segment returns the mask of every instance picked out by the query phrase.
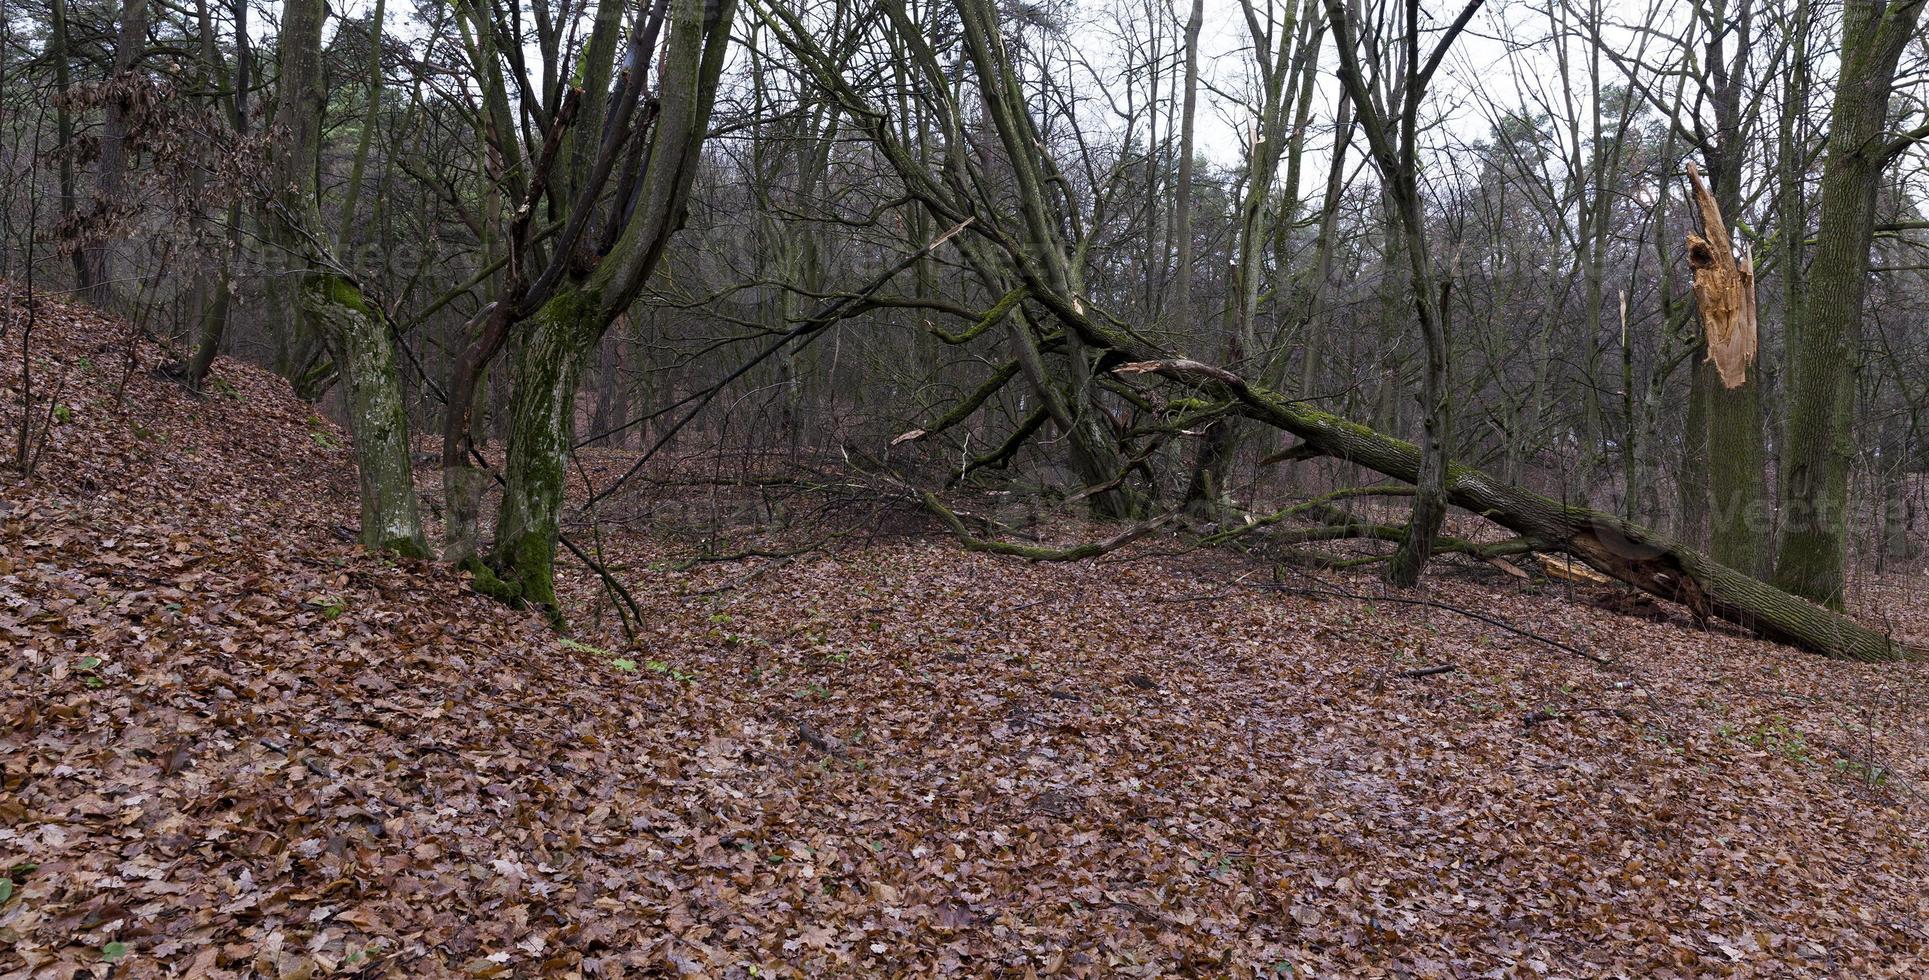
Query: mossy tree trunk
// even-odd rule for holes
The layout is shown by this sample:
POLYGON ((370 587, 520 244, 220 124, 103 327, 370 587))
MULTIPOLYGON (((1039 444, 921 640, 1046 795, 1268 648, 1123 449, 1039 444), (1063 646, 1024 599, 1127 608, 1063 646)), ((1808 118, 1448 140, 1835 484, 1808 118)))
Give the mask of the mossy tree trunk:
MULTIPOLYGON (((1712 527, 1710 551, 1715 560, 1753 576, 1766 573, 1769 531, 1765 488, 1759 379, 1751 379, 1747 384, 1731 390, 1715 380, 1708 381, 1705 396, 1708 400, 1706 445, 1712 527)), ((1703 363, 1696 365, 1696 377, 1714 372, 1713 364, 1703 363)))
POLYGON ((1713 372, 1712 365, 1701 364, 1697 354, 1690 366, 1688 399, 1683 416, 1682 438, 1676 476, 1678 497, 1675 533, 1680 540, 1694 547, 1705 547, 1709 537, 1709 444, 1710 386, 1718 386, 1718 381, 1702 377, 1713 372))
POLYGON ((1752 258, 1736 251, 1726 226, 1742 214, 1745 151, 1751 137, 1742 99, 1754 50, 1753 20, 1758 0, 1743 0, 1732 5, 1718 4, 1709 12, 1714 25, 1704 43, 1703 58, 1709 69, 1699 86, 1714 110, 1715 125, 1710 138, 1696 140, 1707 162, 1712 192, 1690 161, 1691 205, 1701 217, 1702 236, 1691 235, 1685 252, 1694 275, 1693 291, 1705 330, 1690 377, 1692 406, 1686 422, 1700 428, 1688 435, 1692 450, 1702 457, 1686 492, 1697 495, 1694 505, 1708 517, 1708 546, 1715 560, 1754 576, 1765 572, 1768 530, 1765 492, 1761 380, 1755 373, 1756 299, 1752 258))
POLYGON ((313 163, 318 144, 320 111, 326 97, 321 82, 321 36, 326 7, 321 0, 291 0, 285 6, 279 42, 281 88, 275 124, 282 138, 277 146, 276 173, 281 186, 265 217, 279 254, 292 268, 291 340, 312 337, 324 346, 342 380, 360 487, 361 541, 366 547, 426 558, 427 554, 413 485, 408 428, 392 322, 326 252, 313 163))
POLYGON ((1903 145, 1885 138, 1884 131, 1899 58, 1922 13, 1926 0, 1845 0, 1842 50, 1821 186, 1820 222, 1802 317, 1788 324, 1787 417, 1781 488, 1783 524, 1775 571, 1776 584, 1789 592, 1837 609, 1843 605, 1848 534, 1848 477, 1854 450, 1850 432, 1877 194, 1884 168, 1903 145))
MULTIPOLYGON (((1026 108, 1025 92, 1012 61, 993 5, 975 1, 958 5, 966 58, 978 81, 984 111, 1003 149, 1026 244, 1016 250, 1027 270, 1064 296, 1081 296, 1083 263, 1088 242, 1067 234, 1069 202, 1054 189, 1064 186, 1049 157, 1034 150, 1043 140, 1026 108)), ((1070 468, 1084 484, 1093 515, 1109 519, 1141 516, 1150 508, 1147 497, 1129 484, 1119 469, 1125 463, 1117 434, 1095 398, 1092 367, 1101 352, 1090 349, 1074 335, 1065 344, 1067 390, 1061 395, 1049 375, 1036 362, 1035 339, 1014 334, 1015 347, 1042 402, 1058 428, 1067 436, 1070 468)), ((917 53, 929 73, 935 62, 928 48, 917 53)), ((890 14, 904 23, 904 11, 900 6, 890 14)))
MULTIPOLYGON (((1451 465, 1446 480, 1446 501, 1579 559, 1603 573, 1649 593, 1685 605, 1698 617, 1720 617, 1768 638, 1841 659, 1891 661, 1920 656, 1884 634, 1861 626, 1839 613, 1793 596, 1647 529, 1613 515, 1566 504, 1497 479, 1470 466, 1451 465)), ((1243 414, 1295 434, 1305 442, 1295 455, 1334 457, 1412 484, 1422 478, 1423 454, 1420 448, 1340 417, 1308 407, 1216 367, 1186 360, 1148 360, 1121 366, 1120 372, 1152 372, 1190 381, 1203 378, 1238 402, 1243 414)), ((1134 356, 1153 353, 1149 347, 1087 321, 1080 326, 1094 336, 1103 336, 1134 356)))
POLYGON ((366 547, 421 558, 429 557, 421 525, 412 474, 408 419, 402 391, 391 323, 365 299, 354 284, 328 273, 309 273, 299 287, 303 313, 327 341, 340 373, 359 480, 361 541, 366 547))
MULTIPOLYGON (((618 17, 601 18, 588 49, 585 91, 594 92, 573 132, 550 131, 529 192, 537 195, 552 169, 563 175, 561 193, 574 210, 569 224, 552 247, 553 263, 531 282, 515 273, 482 337, 462 358, 460 383, 472 388, 514 324, 522 331, 518 372, 511 396, 503 496, 493 544, 486 558, 449 554, 476 573, 480 589, 508 601, 536 606, 560 624, 554 581, 554 560, 560 534, 568 460, 575 440, 575 402, 583 361, 640 294, 683 215, 728 48, 735 3, 675 0, 667 6, 668 34, 660 65, 648 72, 625 72, 615 105, 607 99, 618 17), (648 148, 623 175, 606 221, 611 232, 606 250, 593 257, 576 249, 598 242, 586 233, 619 151, 633 140, 648 148), (645 76, 660 80, 649 131, 626 130, 630 111, 643 100, 645 76)), ((445 424, 444 456, 445 482, 471 496, 462 502, 463 516, 474 515, 480 474, 464 473, 468 410, 466 403, 445 424)), ((652 27, 632 38, 632 57, 640 69, 654 47, 652 27)), ((511 238, 512 251, 527 245, 520 231, 511 238)))
POLYGON ((595 294, 572 289, 554 296, 531 321, 521 352, 511 402, 504 494, 498 518, 493 550, 486 563, 511 596, 557 616, 554 565, 566 479, 566 464, 575 437, 574 406, 583 350, 600 334, 595 294))
MULTIPOLYGON (((1318 17, 1298 21, 1299 6, 1288 4, 1283 22, 1263 21, 1250 5, 1243 7, 1262 96, 1257 119, 1257 137, 1250 152, 1250 169, 1239 204, 1239 226, 1228 311, 1230 323, 1226 345, 1226 364, 1243 367, 1251 357, 1263 379, 1278 374, 1259 337, 1258 324, 1268 247, 1275 243, 1275 224, 1289 225, 1297 220, 1299 167, 1309 103, 1300 98, 1300 86, 1313 83, 1300 69, 1310 64, 1319 40, 1318 17), (1274 182, 1283 163, 1289 173, 1277 202, 1274 197, 1274 182), (1294 105, 1300 106, 1299 126, 1289 135, 1288 126, 1294 105)), ((1202 439, 1186 494, 1186 506, 1197 515, 1218 516, 1230 502, 1228 481, 1246 434, 1238 418, 1225 418, 1212 424, 1202 439)))

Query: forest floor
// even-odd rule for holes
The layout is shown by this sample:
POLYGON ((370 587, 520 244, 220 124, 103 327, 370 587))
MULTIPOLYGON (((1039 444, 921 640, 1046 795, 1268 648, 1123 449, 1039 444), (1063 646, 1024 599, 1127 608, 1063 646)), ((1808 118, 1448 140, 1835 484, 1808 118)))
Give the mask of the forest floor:
MULTIPOLYGON (((0 470, 0 976, 106 976, 1006 975, 1166 976, 1922 976, 1929 964, 1929 667, 1842 664, 1690 622, 1676 609, 1628 616, 1571 587, 1444 565, 1410 604, 1377 597, 1371 573, 1302 575, 1156 536, 1092 562, 1043 564, 967 552, 909 506, 817 515, 792 527, 843 534, 811 550, 702 561, 689 533, 707 498, 686 486, 571 532, 626 580, 643 616, 631 643, 595 579, 564 558, 574 640, 474 594, 446 567, 369 555, 351 544, 355 481, 339 432, 268 373, 224 360, 205 398, 152 376, 163 355, 115 322, 46 301, 37 313, 35 387, 51 431, 33 480, 0 470), (1468 609, 1569 649, 1442 608, 1468 609)), ((1923 579, 1865 581, 1862 610, 1918 642, 1929 637, 1923 579)), ((0 417, 10 460, 20 411, 21 317, 0 340, 0 417)), ((577 472, 607 485, 624 456, 595 452, 577 472)), ((1106 533, 1064 523, 1060 540, 1106 533)))

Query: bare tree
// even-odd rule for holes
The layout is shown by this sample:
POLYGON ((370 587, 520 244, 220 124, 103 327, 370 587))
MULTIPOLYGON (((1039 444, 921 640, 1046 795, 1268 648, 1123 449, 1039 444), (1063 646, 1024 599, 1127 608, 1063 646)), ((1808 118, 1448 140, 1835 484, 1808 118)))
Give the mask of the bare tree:
POLYGON ((1444 305, 1436 283, 1419 184, 1419 111, 1429 84, 1453 42, 1482 4, 1482 0, 1470 1, 1422 60, 1419 0, 1404 3, 1404 34, 1393 54, 1396 68, 1372 78, 1362 69, 1361 44, 1379 44, 1378 39, 1362 37, 1362 19, 1341 0, 1326 0, 1326 10, 1339 54, 1339 74, 1400 225, 1409 266, 1414 305, 1425 357, 1422 395, 1422 433, 1418 487, 1405 537, 1386 571, 1389 582, 1408 587, 1418 582, 1445 514, 1450 434, 1450 367, 1444 305))

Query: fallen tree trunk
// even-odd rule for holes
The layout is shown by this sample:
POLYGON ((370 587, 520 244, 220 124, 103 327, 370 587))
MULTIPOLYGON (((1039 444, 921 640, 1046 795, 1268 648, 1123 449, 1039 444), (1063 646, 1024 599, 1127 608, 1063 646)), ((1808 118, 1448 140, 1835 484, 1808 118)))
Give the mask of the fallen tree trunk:
MULTIPOLYGON (((1663 535, 1608 514, 1566 504, 1501 481, 1473 467, 1452 466, 1447 478, 1449 502, 1580 560, 1607 575, 1659 597, 1684 604, 1696 617, 1719 617, 1761 636, 1832 657, 1862 661, 1896 661, 1926 656, 1840 614, 1791 595, 1682 546, 1663 535)), ((1118 374, 1151 373, 1225 389, 1239 401, 1243 413, 1299 436, 1308 454, 1331 456, 1409 483, 1419 478, 1420 452, 1414 445, 1252 385, 1226 370, 1191 360, 1147 360, 1118 366, 1118 374)))
MULTIPOLYGON (((1421 454, 1417 447, 1247 383, 1228 371, 1190 360, 1173 360, 1158 344, 1095 306, 1076 273, 1089 257, 1060 233, 1067 219, 1052 189, 1057 171, 1038 165, 1036 127, 1010 100, 1016 77, 1001 51, 990 45, 985 10, 968 5, 967 31, 981 94, 1015 171, 1024 227, 992 212, 982 175, 948 163, 934 174, 925 155, 914 154, 889 123, 890 115, 844 76, 835 57, 816 45, 804 21, 781 5, 758 5, 757 11, 785 48, 798 55, 818 84, 857 119, 904 185, 906 195, 940 221, 972 220, 973 265, 988 266, 994 249, 1013 289, 1020 287, 1066 329, 1077 349, 1099 355, 1093 370, 1153 371, 1198 383, 1218 400, 1237 400, 1241 414, 1296 434, 1316 453, 1338 457, 1410 483, 1419 483, 1421 454)), ((1832 656, 1863 660, 1896 660, 1921 655, 1838 614, 1815 606, 1676 544, 1657 533, 1593 510, 1572 507, 1497 480, 1477 469, 1451 466, 1446 480, 1448 502, 1487 517, 1525 537, 1535 537, 1605 573, 1655 595, 1685 603, 1699 615, 1721 616, 1766 637, 1832 656)), ((909 57, 935 78, 945 75, 939 60, 901 10, 893 15, 893 30, 912 43, 909 57)), ((1022 348, 1031 336, 1019 330, 1013 336, 1022 348)), ((1897 29, 1913 31, 1913 13, 1897 29)), ((1408 221, 1411 236, 1421 231, 1408 221)))
POLYGON ((1108 553, 1135 541, 1171 520, 1179 512, 1175 510, 1135 525, 1105 541, 1060 548, 1023 545, 976 537, 970 533, 957 513, 944 506, 933 493, 926 492, 921 496, 925 506, 942 520, 967 550, 1015 556, 1034 561, 1056 562, 1085 560, 1108 553))

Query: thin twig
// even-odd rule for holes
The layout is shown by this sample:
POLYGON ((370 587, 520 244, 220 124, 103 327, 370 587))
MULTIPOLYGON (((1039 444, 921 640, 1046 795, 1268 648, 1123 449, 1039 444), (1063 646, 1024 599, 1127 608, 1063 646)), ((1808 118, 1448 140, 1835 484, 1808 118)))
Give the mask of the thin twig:
POLYGON ((1321 584, 1318 588, 1298 587, 1276 582, 1266 583, 1250 583, 1250 587, 1281 591, 1307 596, 1344 598, 1364 602, 1385 602, 1434 608, 1471 618, 1590 661, 1605 668, 1617 667, 1613 661, 1585 651, 1560 641, 1469 609, 1434 600, 1381 594, 1365 595, 1323 581, 1301 570, 1293 570, 1321 584))

